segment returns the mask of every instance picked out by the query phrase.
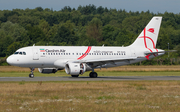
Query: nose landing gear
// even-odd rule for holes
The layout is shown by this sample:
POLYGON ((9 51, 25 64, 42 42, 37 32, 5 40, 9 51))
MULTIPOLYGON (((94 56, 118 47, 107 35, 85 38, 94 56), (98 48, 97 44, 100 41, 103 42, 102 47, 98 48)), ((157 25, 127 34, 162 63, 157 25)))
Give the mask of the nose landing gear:
POLYGON ((31 69, 31 73, 29 74, 29 78, 34 78, 33 70, 34 72, 35 68, 29 68, 31 69))

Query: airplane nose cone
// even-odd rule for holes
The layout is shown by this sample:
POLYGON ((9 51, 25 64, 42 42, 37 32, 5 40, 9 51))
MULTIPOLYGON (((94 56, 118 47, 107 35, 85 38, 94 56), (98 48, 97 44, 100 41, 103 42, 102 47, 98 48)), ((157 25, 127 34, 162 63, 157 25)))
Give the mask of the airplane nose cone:
POLYGON ((11 65, 13 64, 13 62, 14 58, 11 56, 9 56, 6 60, 7 63, 11 65))

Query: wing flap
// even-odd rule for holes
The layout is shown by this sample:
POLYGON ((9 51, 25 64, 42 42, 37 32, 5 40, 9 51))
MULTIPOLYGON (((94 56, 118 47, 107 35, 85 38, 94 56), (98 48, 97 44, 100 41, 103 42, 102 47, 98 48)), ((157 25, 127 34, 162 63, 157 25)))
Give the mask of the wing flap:
POLYGON ((97 59, 83 60, 77 60, 72 62, 79 63, 92 63, 103 62, 104 63, 109 62, 122 61, 133 60, 138 58, 136 57, 132 57, 128 58, 118 58, 104 59, 97 59))

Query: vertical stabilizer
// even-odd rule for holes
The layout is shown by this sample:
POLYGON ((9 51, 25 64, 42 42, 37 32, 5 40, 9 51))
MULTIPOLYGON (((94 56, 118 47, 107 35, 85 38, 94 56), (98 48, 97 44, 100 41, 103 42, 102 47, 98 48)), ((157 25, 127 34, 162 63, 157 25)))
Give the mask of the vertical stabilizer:
POLYGON ((134 42, 134 43, 129 46, 134 47, 139 47, 143 48, 144 47, 148 49, 155 49, 156 45, 159 32, 160 28, 161 20, 162 22, 162 17, 156 16, 151 19, 151 20, 141 33, 138 37, 134 42))

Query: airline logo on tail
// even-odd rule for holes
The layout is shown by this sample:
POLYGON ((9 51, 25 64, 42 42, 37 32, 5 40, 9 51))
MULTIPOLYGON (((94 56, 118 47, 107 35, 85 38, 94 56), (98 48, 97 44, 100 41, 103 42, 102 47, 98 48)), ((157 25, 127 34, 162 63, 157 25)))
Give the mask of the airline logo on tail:
MULTIPOLYGON (((145 49, 146 47, 150 52, 154 52, 149 48, 147 46, 147 40, 145 39, 149 39, 152 43, 154 49, 158 52, 159 51, 155 48, 155 44, 152 38, 147 36, 146 37, 146 28, 144 28, 144 36, 139 37, 139 38, 143 38, 144 40, 145 49)), ((148 31, 154 34, 154 28, 151 28, 147 30, 148 31)), ((150 54, 146 56, 145 56, 149 61, 149 58, 150 54)), ((155 54, 152 55, 157 56, 155 54)))
POLYGON ((146 30, 152 33, 154 33, 154 28, 151 28, 148 30, 146 30))

